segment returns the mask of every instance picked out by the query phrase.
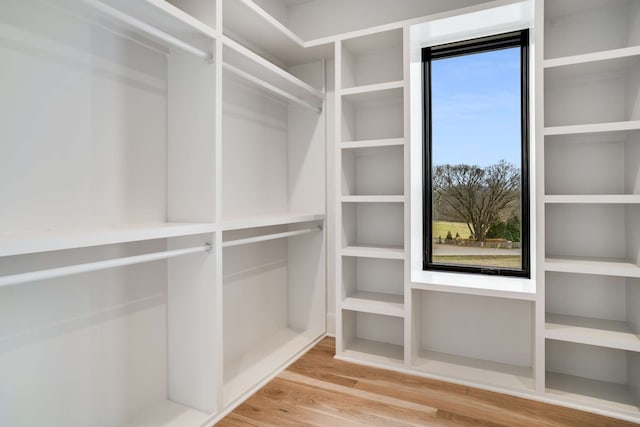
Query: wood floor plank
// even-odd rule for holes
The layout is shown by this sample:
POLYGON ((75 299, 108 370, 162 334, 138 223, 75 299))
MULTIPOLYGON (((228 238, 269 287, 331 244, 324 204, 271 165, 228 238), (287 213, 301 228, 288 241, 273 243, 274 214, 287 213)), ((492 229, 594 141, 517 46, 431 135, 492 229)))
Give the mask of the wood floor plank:
POLYGON ((488 427, 630 427, 636 424, 558 406, 446 382, 359 365, 334 359, 335 351, 335 339, 326 338, 217 424, 224 427, 301 426, 336 426, 340 427, 369 426, 412 426, 455 427, 467 426, 488 427))

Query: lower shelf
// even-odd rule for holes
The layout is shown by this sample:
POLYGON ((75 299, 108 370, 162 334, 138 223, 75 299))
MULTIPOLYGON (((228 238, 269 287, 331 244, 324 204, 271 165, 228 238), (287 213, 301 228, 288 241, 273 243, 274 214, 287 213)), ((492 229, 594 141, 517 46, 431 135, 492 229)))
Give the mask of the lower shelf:
POLYGON ((640 351, 640 338, 631 328, 627 322, 564 315, 547 313, 546 318, 545 330, 546 338, 563 341, 634 351, 640 351))
POLYGON ((497 387, 521 391, 533 391, 535 388, 532 368, 513 365, 466 357, 449 354, 422 350, 414 362, 413 368, 426 373, 467 382, 482 384, 493 387, 497 387))
POLYGON ((342 303, 342 309, 399 317, 404 317, 404 299, 403 295, 389 294, 375 292, 359 291, 344 299, 342 303))
POLYGON ((347 246, 342 249, 342 255, 345 256, 366 257, 388 259, 395 259, 404 260, 404 249, 399 246, 369 246, 359 245, 357 246, 347 246))
POLYGON ((127 423, 127 427, 172 427, 195 426, 202 425, 210 419, 211 415, 193 409, 168 400, 164 400, 153 406, 143 413, 133 419, 127 423))
POLYGON ((357 338, 349 343, 342 354, 337 356, 343 356, 351 360, 389 363, 393 365, 403 364, 404 356, 404 350, 403 346, 371 340, 361 338, 357 338))
POLYGON ((301 353, 307 347, 324 333, 312 331, 301 332, 285 328, 267 338, 255 346, 250 353, 246 353, 242 358, 226 364, 224 368, 225 379, 223 392, 224 406, 226 407, 241 397, 254 386, 301 353))
POLYGON ((546 373, 546 392, 553 397, 582 405, 620 412, 636 416, 640 416, 640 410, 636 403, 638 403, 633 393, 627 385, 608 382, 584 378, 570 375, 548 372, 546 373))
POLYGON ((622 260, 598 258, 577 258, 555 257, 549 257, 545 259, 545 267, 546 271, 587 274, 604 275, 626 277, 640 277, 640 266, 628 260, 622 260))

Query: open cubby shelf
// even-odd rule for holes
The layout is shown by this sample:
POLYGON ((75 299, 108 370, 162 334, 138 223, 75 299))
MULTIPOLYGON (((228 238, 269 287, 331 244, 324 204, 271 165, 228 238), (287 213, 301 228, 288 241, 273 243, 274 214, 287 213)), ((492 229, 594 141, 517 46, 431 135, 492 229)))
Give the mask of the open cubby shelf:
POLYGON ((354 311, 342 309, 342 338, 344 342, 344 352, 339 354, 350 357, 356 357, 360 355, 370 360, 387 361, 394 363, 403 362, 404 358, 404 339, 403 328, 404 321, 401 317, 354 311))
POLYGON ((545 203, 609 203, 613 204, 636 203, 640 200, 640 181, 638 177, 640 173, 640 131, 619 131, 592 134, 547 136, 545 140, 545 203))
POLYGON ((638 46, 640 42, 640 36, 637 30, 637 23, 640 18, 640 9, 637 2, 633 0, 607 0, 601 1, 585 0, 571 1, 551 1, 545 2, 544 31, 544 55, 545 59, 551 59, 638 46))
MULTIPOLYGON (((403 146, 388 146, 342 149, 342 187, 343 201, 345 196, 349 197, 354 201, 369 201, 374 200, 374 196, 385 197, 396 196, 396 200, 403 201, 404 189, 404 153, 403 146)), ((393 198, 387 201, 393 201, 393 198)))
POLYGON ((342 257, 342 278, 344 298, 341 303, 342 309, 400 317, 404 317, 404 263, 400 260, 393 260, 358 257, 342 257))
POLYGON ((640 414, 638 407, 638 398, 634 391, 637 387, 640 353, 621 350, 553 340, 547 339, 546 344, 546 390, 549 395, 564 400, 594 408, 602 409, 636 417, 640 414))
POLYGON ((417 370, 435 376, 494 387, 498 386, 503 388, 520 391, 532 391, 534 387, 533 371, 531 367, 499 363, 486 360, 430 351, 421 350, 411 366, 417 370))
POLYGON ((375 33, 342 41, 341 59, 342 67, 337 71, 341 74, 342 90, 380 84, 385 84, 403 80, 403 36, 401 28, 388 31, 375 33))

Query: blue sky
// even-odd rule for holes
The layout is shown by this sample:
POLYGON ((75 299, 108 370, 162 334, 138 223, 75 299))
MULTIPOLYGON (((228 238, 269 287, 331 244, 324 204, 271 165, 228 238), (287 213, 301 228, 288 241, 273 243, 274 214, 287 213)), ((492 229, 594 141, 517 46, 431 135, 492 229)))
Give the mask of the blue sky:
POLYGON ((520 163, 520 52, 519 48, 506 49, 432 61, 432 102, 433 114, 432 145, 433 165, 466 163, 484 166, 494 164, 503 159, 519 167, 520 163))

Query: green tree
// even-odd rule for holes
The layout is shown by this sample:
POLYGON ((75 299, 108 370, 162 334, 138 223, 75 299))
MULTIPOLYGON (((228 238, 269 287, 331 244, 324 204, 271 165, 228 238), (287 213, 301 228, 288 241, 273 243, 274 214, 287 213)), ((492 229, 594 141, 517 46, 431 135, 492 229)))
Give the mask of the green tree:
POLYGON ((446 206, 455 212, 462 220, 466 222, 472 237, 478 241, 484 241, 491 226, 500 220, 501 214, 519 199, 520 183, 520 170, 511 164, 501 159, 500 163, 482 168, 478 166, 462 164, 456 165, 439 165, 434 167, 432 173, 433 196, 434 202, 446 206))
POLYGON ((486 235, 487 238, 502 238, 514 242, 520 242, 521 236, 521 230, 520 217, 514 214, 505 221, 499 220, 499 219, 492 223, 486 235))

